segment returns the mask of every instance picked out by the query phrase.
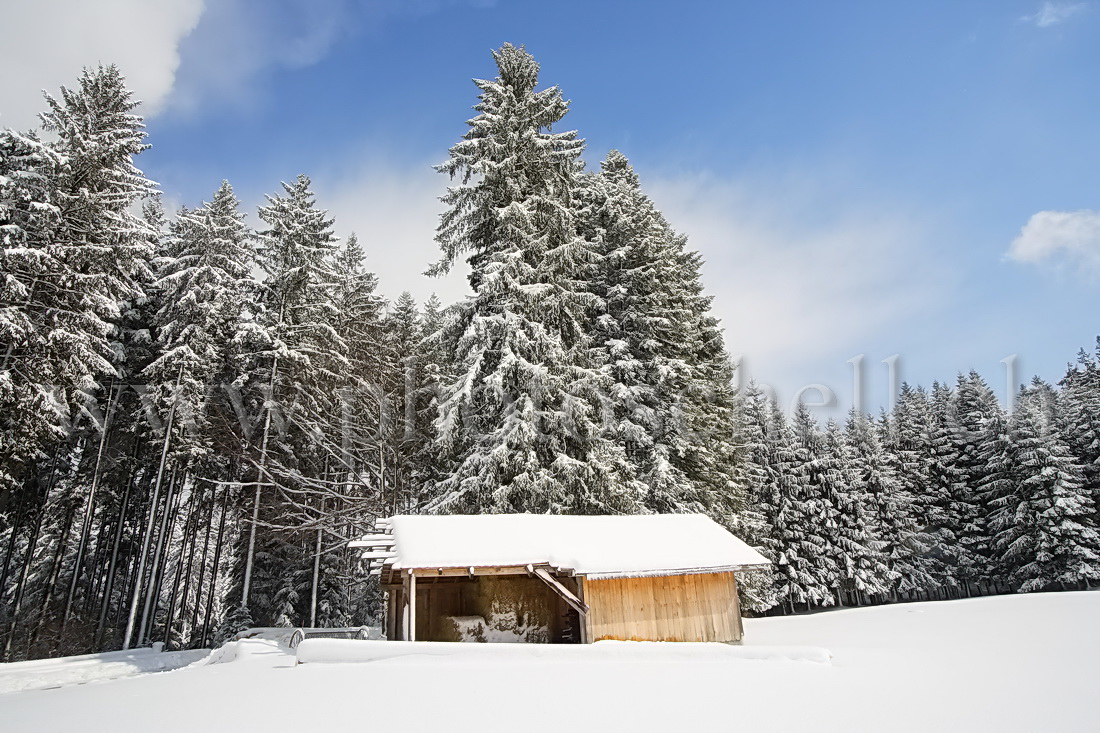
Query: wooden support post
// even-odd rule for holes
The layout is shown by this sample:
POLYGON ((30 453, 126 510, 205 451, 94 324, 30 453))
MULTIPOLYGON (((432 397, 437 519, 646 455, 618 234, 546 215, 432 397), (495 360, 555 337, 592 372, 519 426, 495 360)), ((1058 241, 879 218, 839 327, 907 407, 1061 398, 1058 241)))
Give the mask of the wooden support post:
MULTIPOLYGON (((588 638, 588 613, 578 613, 579 633, 579 640, 581 644, 585 644, 589 643, 588 638)), ((580 601, 586 605, 584 594, 584 580, 583 576, 576 576, 577 596, 580 601)))
POLYGON ((744 634, 743 622, 740 605, 738 588, 735 574, 731 573, 731 580, 733 595, 733 611, 735 615, 738 635, 737 641, 742 642, 744 634))
POLYGON ((409 571, 409 626, 407 638, 410 641, 416 641, 416 577, 411 569, 409 571))
POLYGON ((409 579, 409 575, 402 576, 402 584, 401 588, 402 592, 399 605, 401 612, 400 625, 401 623, 401 632, 400 637, 402 641, 409 641, 409 579))

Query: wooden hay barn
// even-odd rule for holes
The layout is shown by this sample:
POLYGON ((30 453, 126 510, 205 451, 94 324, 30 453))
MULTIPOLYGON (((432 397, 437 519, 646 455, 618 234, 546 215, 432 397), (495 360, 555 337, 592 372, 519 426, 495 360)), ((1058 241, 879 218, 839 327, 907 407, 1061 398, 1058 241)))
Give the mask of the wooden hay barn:
POLYGON ((495 515, 398 516, 378 521, 375 532, 349 545, 360 550, 387 594, 385 633, 390 640, 568 643, 588 643, 606 639, 656 641, 740 642, 743 632, 737 589, 737 573, 769 564, 765 558, 705 515, 576 516, 515 514, 495 515))

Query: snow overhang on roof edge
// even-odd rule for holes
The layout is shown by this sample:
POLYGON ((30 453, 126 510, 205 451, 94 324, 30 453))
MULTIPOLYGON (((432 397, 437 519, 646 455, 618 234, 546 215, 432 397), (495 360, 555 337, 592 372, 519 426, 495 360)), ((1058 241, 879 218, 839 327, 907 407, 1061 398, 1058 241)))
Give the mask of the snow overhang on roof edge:
POLYGON ((392 532, 369 534, 353 544, 372 553, 371 561, 394 570, 432 571, 441 568, 506 568, 534 564, 546 566, 557 572, 596 578, 663 576, 754 570, 772 564, 769 560, 714 521, 701 515, 654 515, 583 517, 564 515, 421 515, 391 517, 386 523, 392 532))

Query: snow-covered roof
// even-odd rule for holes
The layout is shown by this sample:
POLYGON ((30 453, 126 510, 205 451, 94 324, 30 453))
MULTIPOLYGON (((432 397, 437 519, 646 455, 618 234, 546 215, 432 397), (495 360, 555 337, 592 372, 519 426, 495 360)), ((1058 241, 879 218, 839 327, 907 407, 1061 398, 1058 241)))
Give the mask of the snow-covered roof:
POLYGON ((589 576, 658 575, 743 568, 768 564, 769 560, 705 515, 656 515, 586 516, 511 514, 507 515, 435 515, 395 516, 387 523, 393 534, 393 557, 385 563, 395 570, 406 569, 517 566, 543 564, 589 576))

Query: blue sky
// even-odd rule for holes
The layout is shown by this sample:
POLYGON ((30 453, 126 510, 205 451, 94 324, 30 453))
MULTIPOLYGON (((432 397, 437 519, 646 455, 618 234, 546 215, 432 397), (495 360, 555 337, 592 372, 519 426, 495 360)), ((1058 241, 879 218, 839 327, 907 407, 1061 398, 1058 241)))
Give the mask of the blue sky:
POLYGON ((590 165, 615 147, 631 158, 657 203, 708 259, 704 273, 732 353, 745 356, 745 373, 774 386, 786 403, 806 384, 827 385, 843 410, 853 402, 851 358, 864 354, 867 409, 888 401, 885 359, 897 353, 901 378, 926 384, 975 367, 1004 395, 1008 387, 1002 359, 1017 354, 1018 376, 1057 379, 1078 348, 1091 345, 1099 332, 1097 286, 1100 269, 1100 2, 1035 1, 887 3, 368 2, 280 0, 44 1, 15 8, 0 34, 0 123, 25 128, 42 107, 38 91, 73 83, 82 64, 117 62, 147 105, 150 149, 140 164, 162 186, 169 205, 197 204, 227 177, 251 210, 282 181, 307 172, 342 236, 357 230, 389 297, 407 288, 420 300, 437 290, 446 301, 463 293, 462 275, 435 282, 419 274, 437 254, 431 239, 445 178, 430 170, 463 133, 477 94, 469 79, 495 74, 489 51, 507 41, 524 44, 542 64, 542 82, 559 85, 574 105, 564 123, 587 138, 590 165))

